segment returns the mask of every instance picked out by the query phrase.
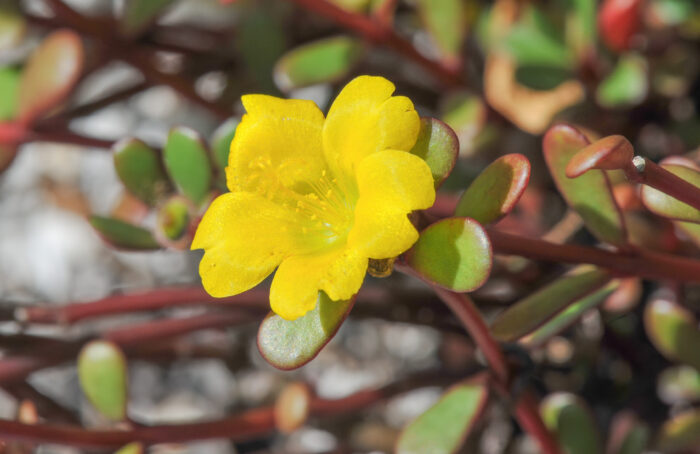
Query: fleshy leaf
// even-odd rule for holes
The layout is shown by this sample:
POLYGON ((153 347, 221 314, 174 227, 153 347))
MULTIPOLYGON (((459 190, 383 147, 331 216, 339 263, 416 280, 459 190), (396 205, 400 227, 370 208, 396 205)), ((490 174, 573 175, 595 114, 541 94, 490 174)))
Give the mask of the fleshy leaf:
POLYGON ((162 165, 159 153, 155 151, 138 139, 129 138, 118 142, 113 146, 114 158, 114 163, 117 174, 126 188, 136 197, 150 205, 155 205, 170 188, 170 185, 162 165))
MULTIPOLYGON (((647 185, 642 185, 641 196, 643 202, 647 209, 660 216, 667 217, 676 220, 700 223, 700 210, 699 210, 647 185)), ((700 171, 694 168, 688 166, 662 162, 661 167, 678 177, 699 188, 700 188, 700 171)))
POLYGON ((75 32, 68 30, 58 30, 48 36, 33 53, 23 71, 18 91, 18 119, 22 122, 28 122, 59 105, 63 101, 77 81, 82 71, 84 58, 84 52, 81 39, 75 32))
POLYGON ((284 433, 290 433, 301 427, 306 421, 309 415, 312 395, 308 387, 304 382, 293 382, 288 385, 281 391, 276 400, 274 409, 275 423, 278 430, 284 433))
POLYGON ((114 218, 93 215, 88 218, 91 224, 105 241, 118 248, 129 250, 151 250, 160 249, 161 247, 152 235, 150 231, 114 218))
POLYGON ((492 260, 492 253, 490 241, 483 227, 473 219, 467 218, 447 218, 439 221, 431 225, 421 232, 419 240, 406 254, 406 261, 413 269, 429 281, 442 287, 459 292, 466 292, 474 290, 482 285, 487 280, 491 270, 492 260))
POLYGON ((700 410, 694 409, 679 414, 666 422, 660 429, 656 439, 656 448, 666 454, 680 453, 698 446, 700 443, 700 410))
POLYGON ((334 336, 352 308, 354 301, 331 301, 324 292, 319 292, 318 300, 316 307, 305 315, 293 321, 287 321, 272 312, 264 319, 259 328, 257 338, 258 348, 263 357, 272 365, 279 369, 286 370, 296 369, 311 361, 334 336))
POLYGON ((550 128, 544 138, 543 145, 544 156, 551 175, 560 192, 569 205, 580 214, 586 226, 599 240, 619 246, 626 244, 626 232, 623 218, 620 210, 614 199, 608 177, 602 170, 592 170, 577 178, 571 179, 566 176, 566 168, 570 160, 580 151, 589 145, 589 140, 579 131, 570 125, 560 124, 550 128))
POLYGON ((173 3, 173 0, 124 0, 124 8, 119 25, 120 31, 125 35, 130 36, 134 36, 140 33, 154 21, 164 8, 173 3))
POLYGON ((88 399, 98 411, 108 418, 114 421, 124 420, 126 416, 127 394, 127 368, 126 359, 120 349, 111 342, 98 340, 89 343, 83 347, 78 358, 78 374, 81 386, 88 399))
POLYGON ((190 201, 182 196, 174 196, 165 201, 158 209, 156 217, 156 237, 166 246, 181 249, 188 248, 191 242, 190 227, 191 215, 195 210, 190 201))
POLYGON ((24 35, 26 30, 26 22, 22 16, 12 8, 6 8, 4 4, 0 9, 0 51, 8 50, 11 49, 19 43, 24 35))
MULTIPOLYGON (((283 20, 279 13, 269 6, 269 2, 254 1, 256 2, 241 2, 241 16, 246 18, 239 23, 237 28, 236 43, 250 77, 262 91, 269 93, 278 93, 273 78, 274 66, 286 49, 283 20)), ((275 5, 275 9, 282 10, 282 5, 275 5)))
POLYGON ((509 154, 499 158, 489 165, 469 186, 460 199, 455 212, 455 216, 470 217, 484 225, 496 222, 509 213, 519 200, 528 184, 530 175, 530 164, 526 157, 520 154, 509 154))
POLYGON ((461 49, 467 30, 467 28, 464 4, 461 0, 419 0, 418 5, 418 11, 421 19, 425 27, 440 51, 443 57, 451 61, 456 61, 459 57, 461 49))
POLYGON ((486 122, 487 110, 484 101, 478 96, 465 91, 460 91, 451 94, 444 98, 444 104, 441 108, 441 118, 449 127, 453 129, 459 140, 459 152, 463 154, 469 154, 477 148, 479 135, 482 131, 486 122))
POLYGON ((395 454, 446 454, 457 452, 471 430, 483 413, 489 396, 488 388, 483 381, 467 381, 456 385, 447 390, 438 402, 403 429, 397 443, 395 454))
POLYGON ((14 118, 17 111, 17 92, 20 80, 20 73, 14 69, 9 67, 0 68, 0 121, 8 120, 14 118))
POLYGON ((611 454, 642 454, 647 447, 650 439, 650 431, 648 426, 640 421, 635 414, 629 411, 624 411, 617 414, 613 419, 611 426, 607 452, 611 454))
POLYGON ((664 356, 673 361, 677 361, 688 364, 700 370, 700 329, 697 321, 691 312, 676 303, 664 298, 657 298, 646 305, 644 315, 644 323, 647 334, 654 345, 664 356))
POLYGON ((421 118, 420 130, 417 138, 416 143, 410 152, 424 159, 430 168, 435 182, 435 186, 437 189, 453 170, 459 151, 459 143, 455 134, 451 128, 441 121, 433 118, 421 118))
POLYGON ((197 204, 203 202, 209 192, 212 175, 212 171, 206 147, 198 133, 188 128, 178 127, 171 130, 163 154, 165 166, 171 178, 181 193, 197 204))
POLYGON ((560 445, 567 454, 587 454, 603 452, 600 435, 591 411, 582 400, 573 394, 565 393, 553 393, 541 402, 540 410, 545 424, 556 435, 560 445))
POLYGON ((576 55, 579 61, 588 57, 595 49, 596 39, 597 35, 596 30, 596 20, 597 0, 572 0, 566 3, 570 6, 567 12, 566 31, 566 39, 568 47, 572 49, 576 55))
POLYGON ((575 301, 548 321, 527 336, 520 341, 530 347, 540 345, 555 335, 564 330, 585 313, 589 310, 604 302, 620 285, 620 280, 614 280, 607 285, 575 301))
POLYGON ((646 61, 642 57, 635 55, 626 55, 621 57, 613 71, 599 84, 596 93, 597 102, 604 107, 610 108, 639 105, 645 98, 648 91, 648 70, 646 61))
POLYGON ((211 147, 213 158, 212 160, 214 164, 219 171, 220 175, 225 179, 224 169, 228 166, 228 160, 231 143, 235 135, 236 129, 239 123, 239 120, 235 118, 230 118, 230 119, 221 124, 213 133, 211 141, 211 147))
POLYGON ((491 327, 492 334, 498 339, 504 341, 513 341, 533 331, 559 313, 602 287, 610 280, 611 276, 607 271, 588 266, 582 266, 577 268, 571 273, 553 282, 521 300, 513 304, 496 318, 491 327))
POLYGON ((127 445, 119 449, 115 454, 144 454, 144 448, 142 444, 138 442, 134 442, 127 445))
POLYGON ((558 67, 569 67, 572 63, 572 56, 561 38, 557 34, 557 29, 549 22, 544 14, 536 8, 531 6, 524 12, 519 21, 515 24, 506 40, 506 45, 510 54, 515 58, 520 65, 542 65, 558 67))
POLYGON ((598 23, 600 32, 602 39, 609 48, 617 52, 623 51, 629 48, 630 42, 632 37, 640 27, 641 23, 641 18, 642 0, 605 0, 599 8, 598 23))
POLYGON ((625 137, 618 135, 614 135, 605 137, 589 145, 574 155, 566 167, 566 176, 570 178, 576 178, 593 169, 604 170, 610 170, 623 169, 631 164, 634 154, 634 150, 631 144, 625 137))
POLYGON ((316 41, 300 46, 285 54, 277 63, 274 70, 274 78, 277 85, 283 92, 320 83, 329 83, 337 81, 347 76, 363 55, 364 45, 360 40, 347 36, 337 36, 316 41))

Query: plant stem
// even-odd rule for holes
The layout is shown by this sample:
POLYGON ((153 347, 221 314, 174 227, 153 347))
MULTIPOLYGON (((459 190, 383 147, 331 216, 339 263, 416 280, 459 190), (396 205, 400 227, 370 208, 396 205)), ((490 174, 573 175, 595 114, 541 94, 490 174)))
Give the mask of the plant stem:
POLYGON ((551 243, 547 241, 510 234, 493 229, 487 229, 494 252, 499 254, 524 256, 531 259, 574 264, 584 263, 596 265, 610 270, 624 276, 636 276, 651 279, 690 282, 700 282, 700 261, 676 256, 637 249, 624 253, 576 245, 551 243))
MULTIPOLYGON (((236 442, 254 439, 275 431, 274 409, 270 407, 262 407, 216 421, 186 424, 150 426, 139 426, 126 430, 88 430, 74 426, 57 426, 45 424, 30 425, 6 420, 0 420, 0 439, 7 441, 28 441, 38 443, 51 443, 84 448, 117 448, 134 441, 139 441, 147 445, 162 443, 180 443, 217 438, 230 439, 236 442)), ((442 371, 433 371, 412 376, 379 389, 364 390, 340 399, 324 399, 311 395, 311 416, 324 417, 346 414, 350 411, 360 410, 414 388, 445 383, 456 378, 442 371)))
POLYGON ((78 145, 81 146, 97 148, 108 150, 112 147, 114 143, 113 141, 85 136, 66 130, 34 131, 28 131, 25 137, 23 138, 22 143, 35 142, 51 142, 78 145))
POLYGON ((359 14, 352 13, 326 0, 292 0, 300 6, 317 13, 332 20, 337 24, 353 31, 371 42, 385 45, 400 54, 418 64, 433 75, 444 84, 449 87, 462 87, 467 85, 459 70, 450 68, 440 63, 427 58, 418 52, 412 44, 398 35, 387 23, 359 14))
POLYGON ((695 186, 670 172, 648 159, 636 155, 630 168, 625 170, 627 177, 637 183, 645 184, 695 208, 700 210, 700 188, 695 186))
MULTIPOLYGON (((504 396, 509 397, 510 372, 508 364, 500 346, 490 332, 482 316, 469 297, 465 294, 456 293, 434 285, 423 278, 411 268, 405 265, 396 264, 397 269, 422 280, 429 285, 442 300, 454 313, 464 326, 466 330, 484 355, 495 378, 494 388, 504 396)), ((514 412, 517 419, 522 428, 538 442, 544 454, 561 454, 561 450, 552 435, 547 429, 541 419, 534 397, 527 390, 516 400, 514 412)))

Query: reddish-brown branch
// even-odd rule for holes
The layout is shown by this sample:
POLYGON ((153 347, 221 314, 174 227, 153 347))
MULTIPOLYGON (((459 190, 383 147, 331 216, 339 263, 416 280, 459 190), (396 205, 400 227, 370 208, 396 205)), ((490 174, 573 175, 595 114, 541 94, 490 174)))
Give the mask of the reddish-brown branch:
MULTIPOLYGON (((175 425, 141 426, 126 430, 93 431, 74 426, 30 425, 0 419, 0 439, 11 441, 29 441, 37 443, 50 443, 87 448, 115 448, 134 441, 140 441, 147 445, 162 443, 178 443, 209 439, 220 438, 242 441, 254 439, 272 432, 276 430, 273 407, 265 407, 248 411, 217 421, 175 425)), ((312 396, 310 404, 311 416, 325 417, 344 414, 363 409, 407 390, 423 386, 444 384, 456 378, 440 370, 409 377, 380 389, 364 390, 343 398, 331 400, 312 396)))
POLYGON ((69 144, 103 149, 107 150, 111 148, 114 143, 113 141, 101 139, 80 135, 67 130, 53 130, 49 131, 28 131, 21 143, 36 142, 49 142, 69 144))
MULTIPOLYGON (((399 270, 422 280, 432 287, 435 292, 454 313, 461 322, 475 343, 483 353, 494 376, 493 388, 509 399, 510 372, 506 359, 500 346, 490 332, 480 313, 468 296, 450 291, 430 283, 409 267, 402 265, 396 265, 399 270)), ((515 403, 514 413, 522 428, 538 442, 544 454, 561 454, 561 451, 552 434, 547 430, 542 421, 534 399, 527 391, 515 403)))
POLYGON ((680 178, 648 159, 637 156, 634 158, 633 163, 625 172, 628 178, 637 183, 645 184, 695 208, 700 210, 700 189, 688 182, 680 178))
POLYGON ((411 43, 401 37, 386 23, 367 16, 350 12, 326 0, 290 0, 301 6, 320 15, 332 20, 342 27, 349 29, 362 36, 369 41, 378 44, 383 44, 416 63, 432 74, 447 86, 452 87, 466 86, 466 84, 459 70, 451 69, 436 61, 431 60, 419 53, 411 43))
POLYGON ((624 276, 636 276, 651 279, 690 282, 700 282, 700 261, 676 256, 637 249, 628 253, 616 252, 584 246, 565 244, 558 244, 545 241, 502 232, 494 229, 489 229, 488 233, 495 253, 500 254, 524 256, 531 259, 574 264, 584 263, 596 265, 610 270, 624 276))

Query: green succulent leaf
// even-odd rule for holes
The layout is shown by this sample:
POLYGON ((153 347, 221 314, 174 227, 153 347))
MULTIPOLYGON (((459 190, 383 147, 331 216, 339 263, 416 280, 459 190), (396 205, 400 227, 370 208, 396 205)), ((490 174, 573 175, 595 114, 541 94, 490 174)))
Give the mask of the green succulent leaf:
POLYGON ((0 68, 0 121, 8 120, 14 118, 16 115, 18 105, 17 102, 17 92, 20 80, 20 73, 16 69, 9 67, 0 68))
POLYGON ((509 213, 518 202, 528 184, 530 175, 530 164, 525 156, 518 154, 509 154, 499 158, 489 165, 470 185, 461 197, 455 212, 455 216, 472 218, 484 225, 496 222, 509 213))
POLYGON ((178 127, 171 130, 163 154, 164 163, 169 175, 180 192, 196 204, 202 203, 208 194, 210 189, 212 177, 212 171, 206 146, 197 132, 186 127, 178 127))
POLYGON ((520 340, 529 347, 540 345, 565 329, 581 317, 586 312, 602 303, 620 286, 620 280, 613 280, 607 285, 573 302, 565 309, 557 314, 534 331, 520 340))
POLYGON ((544 138, 543 145, 544 157, 552 177, 559 191, 570 206, 580 214, 586 226, 599 240, 616 245, 623 245, 627 243, 627 236, 623 217, 620 209, 615 201, 607 175, 601 170, 591 170, 576 178, 567 178, 566 169, 569 162, 578 152, 589 145, 588 139, 579 131, 570 125, 558 124, 549 129, 544 138))
MULTIPOLYGON (((643 185, 641 193, 642 200, 647 209, 660 216, 667 217, 675 220, 700 223, 700 210, 699 210, 647 185, 643 185)), ((678 177, 699 188, 700 188, 700 173, 697 169, 683 165, 672 164, 668 164, 661 162, 661 167, 678 177)))
POLYGON ((439 120, 432 118, 421 118, 421 125, 418 137, 414 146, 410 152, 424 159, 430 168, 433 176, 436 189, 440 186, 453 170, 459 151, 459 142, 453 130, 444 123, 439 120))
POLYGON ((488 388, 483 382, 467 381, 456 385, 447 390, 438 402, 402 430, 398 440, 395 452, 399 454, 450 454, 458 451, 472 428, 484 412, 489 395, 488 388))
POLYGON ((700 410, 694 409, 679 414, 666 422, 659 431, 656 438, 656 448, 665 454, 669 454, 687 452, 700 444, 700 410))
POLYGON ((257 338, 258 348, 265 360, 278 369, 287 370, 296 369, 311 361, 334 336, 349 313, 354 303, 354 299, 349 301, 333 301, 323 292, 319 292, 317 304, 315 308, 302 317, 292 321, 285 320, 278 315, 271 313, 264 319, 259 328, 257 338))
POLYGON ((191 219, 190 214, 193 210, 190 202, 181 196, 174 196, 168 200, 159 207, 156 220, 157 230, 161 236, 167 242, 179 240, 187 234, 191 219))
POLYGON ((114 163, 117 174, 124 185, 132 194, 149 205, 155 205, 170 189, 170 184, 160 159, 160 154, 138 139, 129 138, 116 143, 113 148, 114 163))
POLYGON ((466 292, 474 290, 482 285, 488 278, 492 264, 492 253, 490 241, 483 227, 473 219, 467 218, 447 218, 439 221, 431 225, 421 232, 419 240, 406 254, 406 262, 426 280, 442 287, 458 292, 466 292))
POLYGON ((487 110, 484 102, 480 97, 466 91, 459 91, 448 95, 444 98, 444 102, 441 108, 441 118, 449 127, 453 129, 459 140, 459 153, 468 154, 477 148, 479 144, 480 135, 483 131, 487 115, 487 110))
POLYGON ((418 0, 418 11, 421 19, 426 29, 433 39, 444 58, 457 59, 460 54, 462 45, 464 41, 467 31, 465 4, 460 0, 418 0))
POLYGON ((669 405, 686 402, 700 402, 700 370, 684 365, 666 368, 658 377, 658 390, 659 396, 663 401, 669 405))
POLYGON ((79 36, 75 32, 65 29, 52 32, 32 54, 23 71, 18 89, 17 100, 18 109, 17 114, 18 119, 23 122, 29 122, 57 106, 63 102, 78 79, 83 70, 84 54, 82 42, 79 36))
POLYGON ((685 363, 700 370, 700 330, 698 323, 692 313, 675 302, 662 298, 657 298, 646 305, 644 315, 644 325, 650 340, 660 352, 670 360, 685 363))
POLYGON ((87 398, 98 411, 108 418, 114 421, 124 420, 126 416, 127 394, 127 368, 126 359, 119 347, 110 342, 98 340, 86 344, 81 351, 78 358, 78 375, 81 386, 87 398))
POLYGON ((115 454, 144 454, 144 448, 142 444, 138 442, 134 442, 127 445, 119 449, 115 454))
POLYGON ((150 231, 114 218, 93 215, 88 218, 90 223, 105 241, 117 248, 129 250, 154 250, 162 248, 152 235, 150 231))
POLYGON ((124 8, 119 25, 120 30, 124 35, 131 36, 136 36, 142 32, 161 14, 164 9, 174 2, 174 0, 124 0, 124 8))
POLYGON ((630 54, 622 56, 613 70, 599 85, 596 92, 596 99, 601 106, 609 108, 634 106, 640 104, 646 97, 648 90, 649 81, 648 70, 646 61, 640 56, 630 54))
POLYGON ((505 42, 507 49, 520 65, 536 65, 569 68, 573 63, 573 59, 570 51, 566 46, 561 37, 557 35, 557 30, 544 14, 533 6, 527 8, 521 18, 511 30, 505 42))
MULTIPOLYGON (((581 266, 525 298, 513 304, 496 318, 491 327, 492 334, 498 339, 504 341, 511 341, 516 340, 530 333, 577 302, 587 304, 602 301, 597 299, 583 301, 587 296, 591 295, 609 282, 611 277, 607 271, 589 266, 581 266)), ((568 322, 570 317, 576 313, 572 308, 572 312, 553 322, 568 322)), ((549 330, 553 328, 542 328, 549 330)))
POLYGON ((648 426, 644 423, 639 421, 636 415, 630 411, 622 411, 614 417, 611 425, 607 452, 611 454, 642 454, 647 449, 650 439, 650 431, 648 426))
POLYGON ((548 396, 542 401, 540 409, 545 425, 556 435, 560 445, 567 454, 586 454, 603 452, 600 435, 591 411, 582 400, 573 394, 565 393, 556 393, 548 396))
POLYGON ((277 63, 274 70, 274 78, 277 85, 283 92, 320 83, 331 83, 345 78, 362 57, 364 52, 364 44, 358 39, 347 36, 335 36, 337 37, 326 38, 302 45, 286 53, 277 63))
POLYGON ((213 162, 225 183, 225 169, 228 165, 228 159, 230 150, 230 146, 235 134, 237 127, 240 122, 237 118, 230 118, 222 124, 214 131, 211 142, 211 147, 213 155, 213 162))

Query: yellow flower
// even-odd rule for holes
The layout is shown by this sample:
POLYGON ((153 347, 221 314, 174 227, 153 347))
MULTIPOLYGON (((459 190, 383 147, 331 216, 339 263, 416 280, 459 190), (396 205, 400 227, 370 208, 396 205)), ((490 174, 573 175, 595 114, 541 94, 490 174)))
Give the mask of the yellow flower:
POLYGON ((403 96, 392 96, 395 86, 382 77, 361 76, 350 82, 336 98, 326 118, 312 101, 287 100, 264 95, 244 95, 242 101, 246 111, 232 142, 226 174, 230 192, 216 198, 200 222, 191 249, 206 249, 199 270, 205 290, 215 297, 235 295, 254 287, 277 268, 270 290, 270 301, 273 312, 288 320, 296 319, 315 307, 320 289, 333 300, 348 300, 359 290, 368 266, 368 260, 395 257, 410 248, 419 236, 407 216, 411 211, 431 207, 435 194, 430 168, 422 159, 408 152, 415 143, 420 127, 419 118, 411 101, 403 96))

